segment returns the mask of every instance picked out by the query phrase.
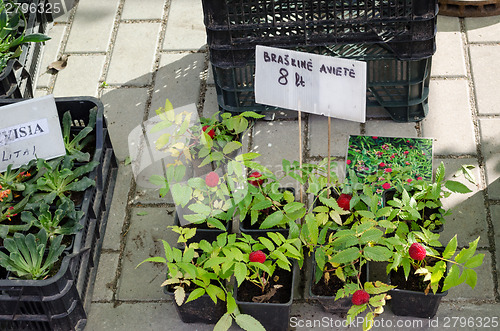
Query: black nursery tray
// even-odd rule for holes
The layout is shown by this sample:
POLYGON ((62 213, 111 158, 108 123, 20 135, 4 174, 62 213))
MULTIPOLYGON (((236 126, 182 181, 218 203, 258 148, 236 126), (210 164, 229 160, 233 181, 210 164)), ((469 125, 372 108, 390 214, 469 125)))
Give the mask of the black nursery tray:
MULTIPOLYGON (((56 98, 56 104, 60 120, 65 112, 70 110, 73 122, 71 127, 83 129, 89 120, 89 112, 94 106, 98 109, 95 129, 96 145, 92 160, 100 161, 99 165, 88 176, 96 181, 96 186, 85 190, 82 208, 85 213, 80 222, 84 228, 75 237, 73 249, 68 255, 63 258, 61 266, 56 275, 44 280, 20 280, 0 279, 0 330, 83 330, 86 323, 88 310, 90 306, 95 278, 99 261, 117 174, 117 164, 105 122, 103 118, 103 105, 99 100, 91 97, 76 97, 72 98, 56 98)), ((0 101, 0 113, 1 106, 22 100, 6 99, 0 101)))

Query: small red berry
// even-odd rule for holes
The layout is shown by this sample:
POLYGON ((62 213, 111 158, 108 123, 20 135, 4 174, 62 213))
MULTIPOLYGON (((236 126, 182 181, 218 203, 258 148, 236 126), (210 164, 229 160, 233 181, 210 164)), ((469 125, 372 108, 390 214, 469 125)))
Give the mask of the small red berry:
POLYGON ((410 178, 406 180, 408 181, 406 182, 410 183, 414 180, 410 178))
POLYGON ((384 167, 387 165, 383 162, 381 162, 380 164, 379 162, 379 167, 384 167))
POLYGON ((350 165, 351 164, 351 160, 348 159, 346 162, 347 165, 350 165))
POLYGON ((409 250, 409 254, 412 259, 420 261, 424 260, 424 259, 426 256, 426 251, 424 247, 420 244, 418 243, 414 243, 410 246, 409 250))
POLYGON ((206 176, 205 181, 206 185, 209 187, 213 187, 217 186, 217 185, 219 181, 219 175, 216 173, 212 171, 206 176))
POLYGON ((404 151, 404 154, 407 155, 409 154, 409 151, 404 151))
POLYGON ((365 304, 369 302, 370 296, 366 291, 362 290, 358 290, 353 294, 352 299, 352 303, 355 305, 361 305, 365 304))
POLYGON ((420 176, 415 179, 419 180, 422 180, 423 178, 420 176))
POLYGON ((391 187, 391 184, 386 182, 387 183, 385 183, 382 185, 383 189, 387 190, 388 189, 391 187))
POLYGON ((202 130, 208 134, 208 135, 212 140, 215 136, 215 131, 212 129, 211 129, 207 132, 207 130, 210 126, 208 125, 204 125, 206 126, 203 126, 202 130))
POLYGON ((372 136, 372 139, 378 139, 378 136, 372 136))
POLYGON ((346 211, 349 211, 350 209, 350 201, 352 197, 351 195, 345 194, 341 194, 339 198, 337 199, 337 203, 339 206, 341 208, 346 211))
POLYGON ((249 258, 250 262, 253 262, 264 263, 266 259, 266 255, 260 250, 258 251, 257 251, 250 253, 249 258))
POLYGON ((248 182, 254 186, 257 187, 261 186, 264 182, 264 179, 256 179, 262 177, 262 174, 258 172, 253 172, 248 176, 251 178, 255 178, 253 179, 249 179, 248 182))
POLYGON ((392 168, 386 168, 384 171, 385 173, 389 173, 393 171, 392 168))

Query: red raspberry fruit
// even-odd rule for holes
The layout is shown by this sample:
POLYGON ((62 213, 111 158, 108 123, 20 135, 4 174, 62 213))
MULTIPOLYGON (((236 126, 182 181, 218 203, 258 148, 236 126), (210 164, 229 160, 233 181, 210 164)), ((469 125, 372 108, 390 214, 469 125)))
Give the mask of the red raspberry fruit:
POLYGON ((385 182, 382 186, 382 188, 386 190, 390 189, 391 185, 391 184, 386 182, 386 184, 385 182))
POLYGON ((209 187, 213 187, 217 186, 218 182, 219 182, 219 178, 218 174, 212 171, 206 176, 205 181, 206 185, 209 187))
POLYGON ((250 253, 249 258, 250 262, 253 262, 264 263, 266 259, 266 255, 260 250, 258 251, 257 251, 250 253))
POLYGON ((248 182, 254 186, 257 187, 261 186, 264 182, 264 179, 255 179, 262 177, 262 174, 258 172, 252 172, 249 176, 249 178, 255 178, 253 179, 249 179, 248 182))
POLYGON ((355 305, 362 305, 369 302, 370 295, 365 291, 363 290, 358 290, 353 294, 352 299, 352 303, 355 305))
POLYGON ((337 199, 337 203, 339 206, 341 208, 346 211, 349 211, 350 209, 350 201, 352 197, 351 195, 345 194, 341 194, 339 198, 337 199))
POLYGON ((426 251, 424 247, 420 244, 418 243, 414 243, 410 246, 409 250, 409 254, 412 259, 420 261, 424 260, 424 259, 426 256, 426 251))
POLYGON ((202 130, 208 134, 208 135, 212 140, 215 136, 215 131, 212 129, 211 129, 207 132, 207 130, 210 126, 208 125, 204 125, 206 126, 203 126, 202 130))

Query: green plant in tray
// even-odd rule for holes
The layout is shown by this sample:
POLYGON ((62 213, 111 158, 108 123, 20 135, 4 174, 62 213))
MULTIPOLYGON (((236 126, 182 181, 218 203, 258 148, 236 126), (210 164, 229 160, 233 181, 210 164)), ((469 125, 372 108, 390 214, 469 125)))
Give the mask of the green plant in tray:
POLYGON ((35 205, 42 201, 48 204, 52 204, 57 197, 63 202, 68 199, 71 192, 80 192, 84 191, 91 186, 95 185, 95 181, 87 176, 82 176, 92 171, 98 164, 96 160, 75 168, 67 167, 68 161, 68 157, 60 159, 57 163, 52 162, 48 162, 42 159, 37 159, 37 172, 42 175, 38 175, 35 182, 30 184, 25 193, 33 194, 30 204, 35 205))
POLYGON ((89 135, 94 129, 96 122, 97 108, 94 108, 89 111, 89 120, 86 126, 82 129, 74 136, 71 131, 72 125, 72 119, 70 111, 65 112, 63 116, 62 125, 62 129, 63 137, 66 153, 70 158, 75 160, 79 162, 88 162, 90 159, 90 153, 81 151, 90 143, 96 139, 93 135, 89 135))
POLYGON ((19 233, 15 233, 13 237, 4 239, 4 245, 9 254, 0 251, 0 265, 9 271, 13 272, 15 276, 25 279, 42 279, 49 274, 53 266, 59 259, 66 246, 61 245, 62 236, 56 237, 52 242, 48 242, 48 236, 43 228, 35 235, 31 233, 26 235, 19 233))
POLYGON ((44 203, 40 205, 38 209, 34 212, 26 211, 22 212, 21 219, 26 223, 41 229, 45 229, 51 241, 53 241, 59 235, 68 235, 75 234, 84 227, 79 222, 85 213, 82 211, 76 211, 73 201, 68 200, 64 200, 53 213, 50 210, 50 206, 44 203))
POLYGON ((0 0, 0 72, 4 69, 10 59, 19 57, 22 53, 21 44, 31 42, 43 42, 48 40, 51 38, 43 34, 37 33, 26 35, 25 33, 25 29, 27 25, 27 21, 23 13, 16 4, 11 1, 7 1, 10 5, 6 5, 6 1, 2 0, 0 0), (14 9, 11 13, 10 9, 14 9))

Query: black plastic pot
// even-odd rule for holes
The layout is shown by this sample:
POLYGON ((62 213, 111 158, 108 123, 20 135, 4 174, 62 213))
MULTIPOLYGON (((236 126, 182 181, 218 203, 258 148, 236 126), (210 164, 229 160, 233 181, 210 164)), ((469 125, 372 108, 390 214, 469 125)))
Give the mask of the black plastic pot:
POLYGON ((195 300, 185 303, 190 293, 187 292, 183 303, 180 307, 174 299, 174 292, 170 290, 168 286, 164 288, 165 293, 172 297, 173 303, 180 318, 185 323, 194 323, 215 324, 222 316, 226 311, 226 303, 218 298, 217 303, 216 305, 207 293, 195 300))
MULTIPOLYGON (((331 313, 340 315, 345 314, 348 312, 352 305, 352 295, 336 300, 335 301, 336 293, 330 296, 317 295, 312 292, 312 288, 315 281, 315 277, 316 263, 314 254, 313 254, 311 278, 311 281, 309 285, 309 296, 313 299, 317 300, 321 305, 325 311, 331 313)), ((366 263, 362 271, 361 278, 362 283, 363 283, 369 280, 369 267, 366 263)))
POLYGON ((238 300, 238 287, 235 286, 234 296, 235 298, 241 313, 251 315, 261 323, 266 330, 273 331, 288 330, 289 325, 290 311, 293 300, 296 277, 298 273, 298 267, 296 261, 293 262, 291 280, 292 282, 290 294, 288 302, 284 303, 263 303, 242 301, 238 300))
MULTIPOLYGON (((417 291, 396 288, 388 292, 392 297, 390 301, 391 309, 394 314, 400 316, 408 316, 424 318, 433 318, 436 314, 442 298, 448 294, 448 291, 437 293, 435 294, 431 291, 427 294, 417 291)), ((435 249, 441 253, 445 250, 442 246, 435 249)), ((391 284, 391 280, 390 276, 392 271, 389 275, 388 283, 391 284)), ((449 267, 449 263, 447 263, 447 270, 449 267)), ((447 272, 445 272, 444 277, 446 277, 447 272)))
MULTIPOLYGON (((240 232, 250 235, 252 238, 256 239, 259 237, 267 237, 267 232, 278 232, 282 234, 286 238, 288 238, 289 230, 288 226, 285 228, 277 228, 263 229, 259 229, 258 225, 257 223, 255 227, 251 225, 250 217, 248 215, 244 220, 239 222, 239 228, 240 232)), ((286 190, 293 193, 295 195, 295 188, 278 188, 282 192, 286 190)))
MULTIPOLYGON (((226 231, 223 231, 219 229, 215 228, 197 228, 197 230, 195 236, 187 240, 187 244, 189 245, 191 243, 196 242, 200 242, 201 240, 205 240, 209 242, 213 242, 216 241, 217 236, 225 232, 229 233, 230 231, 230 222, 228 222, 224 225, 226 225, 226 231)), ((178 216, 177 212, 175 212, 174 219, 174 225, 176 226, 180 226, 179 216, 178 216)))
POLYGON ((447 295, 448 291, 434 294, 431 292, 426 295, 422 292, 410 291, 396 288, 388 293, 392 296, 390 301, 391 309, 394 314, 400 316, 408 316, 424 318, 433 318, 436 314, 442 298, 447 295))

